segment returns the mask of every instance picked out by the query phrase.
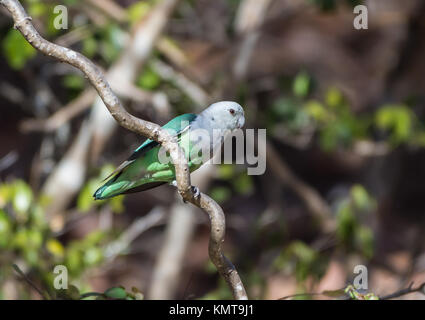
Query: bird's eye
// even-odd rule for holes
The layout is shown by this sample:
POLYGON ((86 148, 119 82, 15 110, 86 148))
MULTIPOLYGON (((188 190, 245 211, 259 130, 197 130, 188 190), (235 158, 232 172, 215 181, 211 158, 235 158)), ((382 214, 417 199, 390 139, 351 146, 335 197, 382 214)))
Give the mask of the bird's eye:
POLYGON ((229 111, 231 115, 235 115, 235 110, 233 109, 229 109, 229 111))

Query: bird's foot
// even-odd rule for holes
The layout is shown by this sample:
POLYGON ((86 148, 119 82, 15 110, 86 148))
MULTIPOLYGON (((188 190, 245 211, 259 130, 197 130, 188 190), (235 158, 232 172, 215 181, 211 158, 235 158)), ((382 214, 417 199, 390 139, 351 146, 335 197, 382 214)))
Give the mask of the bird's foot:
MULTIPOLYGON (((198 187, 194 186, 191 186, 191 190, 195 199, 198 200, 199 200, 201 193, 198 187)), ((169 183, 169 184, 175 187, 177 187, 177 183, 176 180, 174 180, 169 183)), ((187 203, 186 199, 185 201, 182 194, 183 202, 186 203, 187 203)))
POLYGON ((193 193, 195 199, 198 200, 200 196, 201 193, 198 187, 194 186, 191 186, 191 189, 193 193))

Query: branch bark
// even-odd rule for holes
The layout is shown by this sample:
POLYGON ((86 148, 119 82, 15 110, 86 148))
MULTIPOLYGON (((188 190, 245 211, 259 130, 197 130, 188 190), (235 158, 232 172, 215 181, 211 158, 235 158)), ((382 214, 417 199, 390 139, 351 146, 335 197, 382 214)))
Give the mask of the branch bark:
POLYGON ((156 124, 135 117, 128 113, 118 98, 113 92, 100 69, 84 56, 74 51, 50 42, 41 37, 32 24, 31 20, 18 0, 0 0, 0 4, 10 12, 14 21, 14 27, 19 30, 29 43, 37 50, 60 61, 67 63, 81 70, 96 90, 110 113, 113 117, 122 127, 156 141, 162 145, 169 153, 175 168, 178 191, 184 200, 197 206, 207 212, 211 222, 211 231, 209 247, 210 258, 217 268, 220 274, 224 277, 231 289, 234 297, 238 299, 247 299, 245 289, 235 268, 222 252, 222 248, 225 232, 225 219, 223 211, 217 203, 202 192, 199 197, 195 197, 191 188, 190 177, 187 161, 175 138, 156 124))

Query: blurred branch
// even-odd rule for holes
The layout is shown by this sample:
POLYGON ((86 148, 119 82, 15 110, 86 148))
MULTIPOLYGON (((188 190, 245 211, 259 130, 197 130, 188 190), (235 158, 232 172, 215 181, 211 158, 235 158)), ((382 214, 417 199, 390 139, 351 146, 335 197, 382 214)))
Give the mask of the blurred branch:
POLYGON ((243 79, 246 75, 251 57, 261 33, 260 28, 265 18, 269 6, 272 0, 244 0, 240 5, 236 17, 235 26, 236 32, 240 35, 244 35, 234 66, 233 73, 236 79, 243 79))
POLYGON ((162 223, 166 215, 166 209, 159 207, 154 207, 149 213, 144 216, 137 219, 122 233, 118 239, 108 244, 104 250, 105 256, 109 262, 114 259, 120 254, 127 250, 131 243, 144 232, 149 229, 162 223))
POLYGON ((343 297, 349 298, 357 300, 374 300, 378 299, 383 300, 387 300, 397 298, 408 294, 417 292, 421 293, 425 295, 425 282, 413 289, 413 281, 407 288, 403 289, 391 294, 385 296, 379 297, 372 293, 364 294, 359 293, 351 284, 345 288, 340 289, 336 290, 324 291, 320 293, 305 293, 289 295, 281 298, 278 300, 285 300, 291 298, 310 296, 318 296, 323 295, 330 298, 343 297))
MULTIPOLYGON (((112 116, 122 127, 156 141, 162 145, 169 153, 175 167, 176 178, 178 190, 183 199, 199 207, 208 213, 211 223, 211 231, 209 247, 210 258, 220 273, 225 279, 232 290, 233 296, 237 299, 247 299, 245 289, 235 268, 222 252, 222 245, 225 233, 225 217, 222 209, 214 200, 202 193, 196 198, 190 182, 190 174, 186 158, 176 139, 158 125, 135 117, 128 113, 118 98, 113 92, 101 71, 86 57, 70 49, 56 45, 42 38, 31 23, 31 19, 17 0, 0 0, 0 4, 4 6, 12 15, 14 21, 14 25, 34 48, 47 55, 74 66, 82 71, 96 90, 112 116)), ((177 1, 162 1, 166 5, 174 7, 177 1)))
POLYGON ((195 222, 195 214, 193 208, 188 209, 186 205, 177 202, 171 207, 170 217, 165 234, 164 244, 160 250, 154 270, 148 296, 151 299, 157 300, 166 299, 173 299, 180 280, 180 272, 183 263, 186 250, 194 232, 195 222))
POLYGON ((53 231, 56 232, 63 228, 65 221, 63 212, 73 198, 68 196, 73 194, 83 185, 87 169, 85 164, 87 161, 87 153, 84 151, 90 147, 90 127, 89 123, 86 119, 82 124, 78 134, 70 148, 49 176, 43 187, 42 192, 48 196, 52 200, 46 209, 46 217, 53 231))
MULTIPOLYGON (((96 92, 92 89, 87 89, 79 96, 53 114, 45 119, 32 119, 24 120, 20 125, 21 131, 26 132, 40 131, 47 132, 52 132, 58 129, 69 121, 81 114, 82 112, 90 107, 96 97, 96 92)), ((150 93, 139 88, 132 84, 128 84, 115 91, 122 97, 140 103, 150 103, 155 109, 159 110, 164 109, 164 105, 168 109, 168 102, 167 98, 164 94, 159 92, 155 93, 150 93)))
POLYGON ((127 15, 125 10, 118 4, 113 1, 109 0, 87 0, 89 3, 112 18, 121 23, 126 22, 127 18, 127 15))
POLYGON ((305 204, 309 210, 323 225, 325 231, 331 231, 335 229, 335 221, 331 217, 331 210, 327 203, 320 195, 317 191, 308 185, 293 173, 290 168, 283 159, 279 157, 274 147, 271 143, 267 142, 267 163, 270 168, 281 181, 295 192, 305 204))
POLYGON ((38 288, 26 275, 16 264, 13 264, 13 267, 16 272, 20 275, 22 279, 26 281, 44 300, 49 300, 49 297, 44 294, 41 289, 38 288))
POLYGON ((3 157, 1 158, 0 159, 0 172, 8 168, 14 164, 18 159, 19 158, 17 152, 15 151, 11 151, 3 157))
POLYGON ((387 300, 396 298, 412 293, 418 292, 423 294, 424 296, 425 294, 425 282, 415 288, 413 288, 414 282, 411 282, 407 288, 403 289, 391 294, 381 297, 379 298, 382 300, 387 300))
POLYGON ((388 143, 384 142, 378 142, 367 140, 356 141, 353 147, 353 152, 357 155, 364 157, 378 157, 387 155, 391 150, 390 146, 388 143))
POLYGON ((46 119, 32 119, 24 120, 20 125, 20 129, 24 132, 40 131, 49 132, 56 130, 69 121, 73 118, 77 116, 84 110, 88 108, 96 96, 96 92, 92 89, 86 89, 80 96, 66 105, 50 116, 46 119))
POLYGON ((174 83, 180 89, 198 105, 198 107, 203 107, 207 104, 210 99, 207 92, 197 84, 193 82, 184 75, 176 71, 170 66, 163 62, 157 59, 152 62, 153 69, 158 73, 160 77, 166 80, 174 83))
MULTIPOLYGON (((151 284, 149 290, 149 298, 154 299, 171 299, 175 297, 177 288, 180 281, 180 274, 185 260, 184 257, 187 253, 187 249, 195 229, 196 221, 196 207, 186 208, 177 198, 170 210, 171 212, 170 220, 165 231, 165 239, 155 265, 151 284)), ((193 181, 201 190, 207 187, 214 173, 215 166, 208 164, 204 165, 193 173, 193 181)))

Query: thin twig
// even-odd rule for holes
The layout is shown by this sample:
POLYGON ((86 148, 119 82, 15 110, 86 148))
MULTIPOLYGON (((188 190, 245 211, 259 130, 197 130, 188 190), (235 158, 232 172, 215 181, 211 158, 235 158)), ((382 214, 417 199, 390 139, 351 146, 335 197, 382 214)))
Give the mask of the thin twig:
POLYGON ((20 129, 24 132, 40 131, 49 132, 55 131, 66 123, 73 118, 79 115, 83 111, 88 108, 94 99, 96 95, 95 91, 92 89, 86 89, 80 96, 66 105, 50 116, 46 119, 28 119, 23 121, 20 125, 20 129))
MULTIPOLYGON (((23 35, 32 46, 41 52, 58 60, 69 64, 82 71, 96 90, 110 113, 122 127, 156 141, 162 145, 169 153, 174 165, 178 190, 183 199, 199 207, 208 213, 211 223, 211 231, 209 247, 210 258, 229 285, 235 299, 247 299, 245 289, 235 268, 222 252, 222 245, 225 233, 225 219, 223 211, 217 203, 202 192, 199 197, 195 197, 191 186, 189 169, 185 156, 176 139, 158 125, 135 117, 128 113, 118 98, 112 91, 102 72, 86 57, 70 49, 56 45, 42 38, 32 24, 31 20, 18 0, 0 0, 0 4, 10 12, 14 20, 15 26, 23 35)), ((169 1, 163 1, 164 6, 171 5, 169 1)))
POLYGON ((330 232, 335 230, 334 222, 331 218, 331 209, 327 203, 320 195, 317 191, 303 181, 293 173, 289 166, 278 156, 277 152, 271 143, 264 141, 262 142, 267 144, 267 163, 270 168, 281 181, 295 192, 305 204, 312 214, 319 219, 325 231, 330 232))
POLYGON ((287 300, 287 299, 300 297, 307 296, 316 296, 325 295, 322 293, 301 293, 297 294, 294 294, 285 296, 278 299, 279 300, 287 300))
POLYGON ((42 291, 42 290, 37 287, 26 275, 16 264, 13 264, 13 267, 16 272, 20 275, 22 279, 26 281, 43 299, 47 300, 49 299, 42 291))
POLYGON ((138 237, 147 230, 162 223, 166 215, 165 209, 161 207, 155 207, 146 215, 137 219, 122 233, 118 239, 110 243, 106 246, 104 250, 104 254, 108 262, 109 262, 116 258, 120 254, 127 250, 131 243, 138 237))
POLYGON ((425 295, 425 282, 415 288, 413 288, 414 282, 411 282, 407 288, 403 289, 400 290, 394 293, 381 297, 379 298, 382 300, 387 300, 397 298, 402 296, 405 295, 416 292, 419 292, 425 295))

